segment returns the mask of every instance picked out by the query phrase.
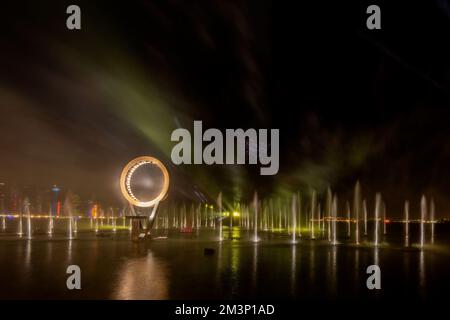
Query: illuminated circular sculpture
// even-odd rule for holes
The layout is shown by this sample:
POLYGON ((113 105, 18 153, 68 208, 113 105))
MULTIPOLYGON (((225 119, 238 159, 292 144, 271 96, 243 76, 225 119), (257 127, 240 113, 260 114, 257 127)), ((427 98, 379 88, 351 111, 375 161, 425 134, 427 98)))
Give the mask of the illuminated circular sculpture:
POLYGON ((157 209, 160 201, 164 200, 167 194, 169 186, 169 176, 168 171, 161 161, 155 158, 148 156, 141 156, 130 161, 123 169, 120 179, 120 187, 123 195, 130 205, 131 213, 127 218, 131 219, 131 228, 134 239, 142 239, 148 236, 155 220, 157 209), (154 207, 150 210, 145 210, 150 207, 154 207), (139 208, 136 211, 134 206, 139 208))
POLYGON ((149 156, 141 156, 132 160, 123 168, 120 180, 120 185, 122 194, 128 202, 135 206, 144 208, 151 207, 163 200, 167 193, 169 186, 169 175, 167 170, 163 163, 157 159, 149 156))

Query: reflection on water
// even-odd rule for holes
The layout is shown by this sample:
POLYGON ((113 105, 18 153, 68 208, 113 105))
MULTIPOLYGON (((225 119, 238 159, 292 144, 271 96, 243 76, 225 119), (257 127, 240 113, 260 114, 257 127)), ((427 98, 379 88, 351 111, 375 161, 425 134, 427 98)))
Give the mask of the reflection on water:
POLYGON ((31 259, 32 243, 31 241, 27 241, 26 243, 25 250, 26 250, 25 257, 25 266, 29 273, 31 270, 31 259))
POLYGON ((231 231, 231 240, 217 241, 218 230, 210 230, 184 234, 174 231, 169 232, 168 238, 136 243, 129 240, 129 235, 127 231, 113 233, 99 232, 99 237, 92 233, 79 233, 76 240, 69 240, 60 235, 36 235, 32 241, 16 237, 0 238, 0 298, 127 299, 263 298, 294 299, 309 298, 332 299, 390 299, 397 296, 426 299, 438 296, 450 286, 450 263, 448 242, 442 241, 436 231, 435 246, 428 246, 423 250, 413 246, 405 248, 403 236, 388 235, 390 241, 377 247, 348 245, 344 242, 332 246, 325 240, 310 240, 303 238, 295 244, 291 244, 291 237, 260 232, 261 241, 257 243, 251 241, 252 233, 244 231, 237 225, 231 231), (68 291, 65 284, 67 278, 66 269, 69 264, 79 265, 82 271, 82 291, 68 291), (368 290, 365 285, 367 279, 366 268, 373 264, 379 265, 382 273, 382 291, 368 290), (214 250, 214 254, 204 255, 205 247, 214 250))
POLYGON ((252 286, 255 290, 257 289, 258 273, 258 243, 254 243, 253 246, 253 250, 252 269, 252 286))
POLYGON ((296 246, 292 246, 292 256, 291 261, 292 259, 291 266, 291 292, 292 296, 295 296, 296 280, 296 246))
POLYGON ((332 256, 331 269, 332 267, 331 276, 331 292, 334 297, 336 295, 337 283, 337 246, 332 246, 331 248, 332 252, 332 256))
POLYGON ((379 249, 380 248, 376 247, 374 249, 374 258, 373 260, 375 265, 379 265, 379 249))
POLYGON ((425 286, 425 266, 424 251, 420 251, 420 255, 419 270, 419 276, 420 280, 419 285, 420 283, 421 290, 423 290, 425 286))
POLYGON ((165 267, 162 262, 155 258, 151 251, 148 251, 147 256, 127 261, 124 262, 117 273, 118 275, 117 285, 113 289, 112 298, 122 300, 140 300, 145 299, 158 300, 169 299, 168 288, 168 281, 165 267))

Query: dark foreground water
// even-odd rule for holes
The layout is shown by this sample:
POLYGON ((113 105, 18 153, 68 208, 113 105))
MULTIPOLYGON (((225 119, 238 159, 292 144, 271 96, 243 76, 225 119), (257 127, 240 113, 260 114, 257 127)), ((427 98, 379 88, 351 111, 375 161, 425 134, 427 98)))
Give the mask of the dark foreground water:
MULTIPOLYGON (((450 248, 448 235, 450 231, 448 225, 437 225, 434 244, 428 244, 423 251, 414 246, 405 249, 400 225, 390 224, 387 235, 382 237, 382 243, 377 249, 369 244, 370 237, 358 247, 341 239, 340 244, 332 246, 325 240, 313 240, 303 239, 293 246, 287 236, 260 233, 261 241, 257 243, 250 242, 251 234, 236 227, 233 232, 233 240, 217 241, 217 231, 207 230, 185 234, 175 231, 158 231, 160 238, 138 242, 131 241, 127 230, 112 231, 88 232, 79 231, 75 239, 69 241, 63 231, 50 238, 45 233, 33 235, 33 240, 20 239, 12 232, 3 231, 0 235, 0 299, 25 298, 36 299, 216 299, 255 298, 339 300, 343 299, 386 300, 394 301, 398 299, 427 300, 442 298, 450 288, 450 248), (72 264, 80 265, 82 276, 82 290, 68 290, 66 286, 66 267, 72 264), (381 290, 368 290, 366 286, 366 267, 377 263, 381 269, 381 290), (204 255, 204 248, 214 248, 214 254, 204 255)), ((417 242, 417 226, 412 226, 414 235, 412 242, 417 242)), ((223 237, 229 238, 226 229, 223 237)))

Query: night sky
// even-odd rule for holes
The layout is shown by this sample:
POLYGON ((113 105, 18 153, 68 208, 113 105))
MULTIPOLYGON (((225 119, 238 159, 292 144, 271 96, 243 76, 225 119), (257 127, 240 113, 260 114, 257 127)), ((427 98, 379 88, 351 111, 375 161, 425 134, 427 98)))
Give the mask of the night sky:
POLYGON ((420 1, 414 4, 405 1, 345 3, 341 1, 318 1, 299 5, 257 0, 251 1, 129 1, 116 4, 106 1, 21 1, 15 4, 2 5, 0 37, 0 181, 12 184, 30 184, 47 187, 55 183, 84 196, 93 195, 110 202, 122 201, 118 191, 118 176, 123 165, 138 155, 154 155, 165 162, 171 174, 171 197, 193 199, 196 190, 213 200, 221 189, 232 200, 249 200, 255 188, 263 195, 286 195, 290 191, 301 191, 306 195, 313 187, 321 193, 330 185, 342 200, 348 199, 358 178, 371 208, 375 192, 380 191, 386 200, 389 216, 398 217, 404 199, 410 199, 413 210, 417 210, 421 193, 435 199, 438 217, 448 217, 450 186, 450 3, 445 0, 420 1), (259 166, 173 166, 170 160, 170 133, 178 127, 192 128, 193 120, 202 120, 204 128, 280 128, 280 170, 277 176, 259 176, 259 166), (66 30, 66 6, 77 3, 82 9, 82 31, 66 30), (367 30, 365 8, 370 4, 379 4, 382 11, 382 30, 367 30))

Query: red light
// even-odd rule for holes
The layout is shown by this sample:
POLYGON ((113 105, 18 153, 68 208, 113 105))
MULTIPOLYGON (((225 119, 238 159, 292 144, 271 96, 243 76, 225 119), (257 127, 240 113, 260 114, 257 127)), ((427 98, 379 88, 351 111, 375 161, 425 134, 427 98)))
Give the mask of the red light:
POLYGON ((56 215, 59 216, 60 214, 60 201, 58 201, 57 204, 57 210, 56 215))

